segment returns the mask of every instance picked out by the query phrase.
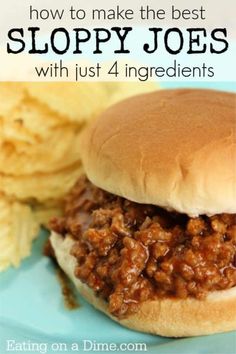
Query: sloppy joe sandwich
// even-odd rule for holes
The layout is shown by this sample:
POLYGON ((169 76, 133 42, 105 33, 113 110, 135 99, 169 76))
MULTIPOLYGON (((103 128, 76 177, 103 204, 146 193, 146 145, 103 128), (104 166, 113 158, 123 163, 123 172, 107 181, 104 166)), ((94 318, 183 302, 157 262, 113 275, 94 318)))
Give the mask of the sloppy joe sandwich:
POLYGON ((236 330, 236 112, 236 94, 209 90, 179 89, 159 91, 130 98, 111 107, 98 118, 84 133, 81 145, 81 155, 85 172, 65 199, 63 217, 52 219, 50 241, 58 264, 72 280, 82 295, 98 309, 123 325, 136 330, 166 336, 194 336, 236 330))

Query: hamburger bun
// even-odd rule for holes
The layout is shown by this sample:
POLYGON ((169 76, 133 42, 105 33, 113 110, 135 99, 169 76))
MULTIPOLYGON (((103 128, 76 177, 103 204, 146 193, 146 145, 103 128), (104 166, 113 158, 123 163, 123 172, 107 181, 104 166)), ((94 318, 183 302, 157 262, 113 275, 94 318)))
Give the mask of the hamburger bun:
POLYGON ((173 210, 193 216, 204 214, 209 216, 220 213, 236 213, 236 94, 211 90, 189 89, 176 89, 174 90, 163 90, 130 98, 111 107, 86 131, 82 139, 82 159, 85 171, 87 176, 93 184, 107 191, 138 203, 153 204, 169 210, 173 210))
POLYGON ((181 337, 205 335, 221 332, 234 330, 236 327, 236 287, 226 290, 214 292, 210 293, 206 299, 202 301, 193 298, 183 299, 169 299, 169 298, 147 301, 141 304, 138 312, 124 319, 119 319, 111 315, 108 311, 108 306, 106 302, 100 298, 85 284, 75 277, 74 272, 76 264, 76 259, 69 254, 72 246, 75 241, 68 236, 64 238, 55 233, 52 233, 50 239, 58 264, 72 281, 75 285, 79 292, 88 302, 114 320, 126 327, 139 331, 170 337, 181 337))

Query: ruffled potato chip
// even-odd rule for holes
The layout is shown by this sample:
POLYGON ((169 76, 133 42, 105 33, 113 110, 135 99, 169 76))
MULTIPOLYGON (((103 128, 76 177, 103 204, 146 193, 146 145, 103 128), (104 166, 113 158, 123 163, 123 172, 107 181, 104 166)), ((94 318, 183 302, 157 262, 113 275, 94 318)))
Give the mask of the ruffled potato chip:
POLYGON ((37 138, 24 126, 20 120, 11 121, 6 118, 0 117, 0 143, 7 142, 13 142, 19 146, 20 146, 24 144, 28 145, 29 144, 36 144, 37 142, 37 138))
POLYGON ((38 144, 41 141, 43 141, 51 136, 54 128, 62 126, 66 124, 66 118, 60 117, 54 113, 52 113, 45 105, 41 104, 36 101, 29 98, 24 98, 20 103, 20 104, 11 109, 8 113, 1 117, 2 132, 0 133, 8 139, 23 140, 21 137, 22 133, 27 134, 31 138, 25 142, 33 143, 33 142, 38 144), (14 128, 14 133, 9 134, 7 128, 11 126, 11 132, 14 128))
POLYGON ((18 266, 21 259, 30 254, 32 241, 37 235, 39 231, 39 225, 47 225, 50 218, 61 214, 62 199, 83 172, 80 161, 80 135, 84 125, 94 118, 110 105, 120 100, 133 95, 154 90, 158 88, 154 83, 102 83, 98 82, 94 83, 64 83, 60 82, 52 83, 36 83, 0 83, 0 229, 0 271, 11 265, 18 266))
POLYGON ((22 85, 19 83, 3 82, 1 83, 0 84, 0 117, 3 116, 8 115, 11 110, 18 106, 24 97, 24 89, 22 85))
POLYGON ((50 206, 40 205, 36 205, 33 209, 34 216, 37 221, 40 225, 42 225, 47 228, 49 223, 50 219, 56 216, 61 216, 62 214, 62 204, 60 208, 60 203, 57 202, 57 206, 50 206))
POLYGON ((15 201, 10 201, 4 196, 0 194, 0 230, 1 228, 0 237, 0 271, 1 271, 12 265, 14 266, 18 266, 21 260, 29 255, 31 250, 31 245, 34 238, 38 235, 39 231, 39 224, 34 216, 32 211, 30 207, 24 204, 19 203, 15 201))
POLYGON ((43 203, 49 200, 58 200, 64 197, 67 192, 74 184, 82 172, 82 168, 80 163, 76 163, 76 164, 56 172, 48 174, 42 173, 35 174, 29 175, 17 176, 13 176, 1 173, 0 174, 0 191, 9 196, 17 199, 21 201, 26 201, 35 200, 43 203))
POLYGON ((81 83, 65 82, 30 82, 28 83, 24 83, 24 86, 30 96, 47 105, 52 110, 57 113, 67 117, 69 121, 80 122, 87 121, 101 112, 106 105, 108 97, 107 92, 102 84, 98 82, 85 82, 81 83))
POLYGON ((51 133, 51 137, 42 141, 37 144, 32 144, 9 139, 4 139, 0 134, 0 172, 17 176, 25 174, 27 175, 36 173, 37 172, 50 173, 67 167, 77 162, 80 158, 80 127, 66 126, 54 128, 51 133))

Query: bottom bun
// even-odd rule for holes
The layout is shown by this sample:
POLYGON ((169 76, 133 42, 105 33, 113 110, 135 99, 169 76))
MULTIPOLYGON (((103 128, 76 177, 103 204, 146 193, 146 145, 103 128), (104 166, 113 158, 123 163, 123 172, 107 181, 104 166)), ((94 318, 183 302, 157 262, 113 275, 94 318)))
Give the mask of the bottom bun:
POLYGON ((114 320, 127 327, 138 331, 145 332, 168 337, 180 337, 204 335, 235 330, 236 328, 236 287, 226 290, 213 292, 209 294, 205 300, 198 300, 194 298, 182 299, 173 299, 167 298, 147 301, 142 303, 137 313, 131 315, 127 318, 121 320, 111 315, 108 311, 108 306, 106 302, 100 298, 85 284, 75 277, 74 272, 76 264, 76 259, 70 255, 70 249, 75 241, 69 236, 65 238, 55 233, 51 233, 50 240, 53 248, 59 265, 73 282, 83 297, 96 308, 103 312, 114 320))

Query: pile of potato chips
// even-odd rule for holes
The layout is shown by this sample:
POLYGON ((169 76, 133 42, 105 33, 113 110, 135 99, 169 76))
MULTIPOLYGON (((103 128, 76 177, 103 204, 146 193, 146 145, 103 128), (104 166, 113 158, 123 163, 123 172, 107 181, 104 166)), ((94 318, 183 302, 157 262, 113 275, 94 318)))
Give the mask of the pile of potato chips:
POLYGON ((45 224, 50 216, 59 214, 62 199, 78 178, 82 171, 79 147, 80 135, 83 128, 109 105, 133 94, 152 90, 157 88, 154 84, 122 83, 92 83, 88 82, 80 83, 12 83, 0 83, 0 225, 1 229, 0 238, 0 271, 11 265, 17 266, 22 258, 30 254, 32 240, 37 236, 41 222, 45 224))

